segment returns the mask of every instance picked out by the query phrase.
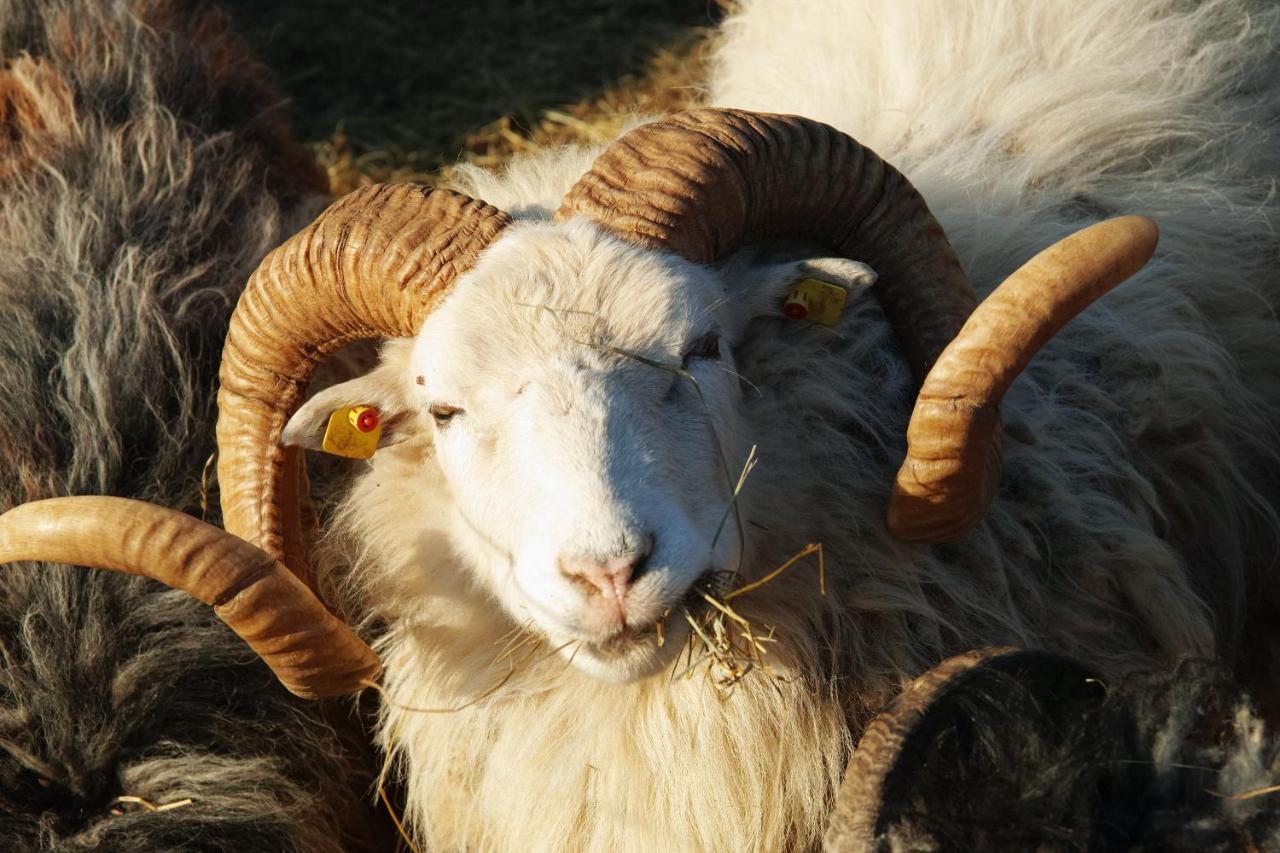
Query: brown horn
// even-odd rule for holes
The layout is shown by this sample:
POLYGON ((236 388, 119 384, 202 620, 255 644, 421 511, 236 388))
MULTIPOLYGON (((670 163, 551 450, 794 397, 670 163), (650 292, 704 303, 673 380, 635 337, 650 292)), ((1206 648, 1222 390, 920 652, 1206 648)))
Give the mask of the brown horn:
POLYGON ((214 612, 264 660, 287 689, 302 698, 318 698, 355 693, 382 671, 376 654, 342 622, 330 613, 301 580, 264 551, 228 533, 182 513, 134 500, 106 497, 66 497, 38 501, 18 506, 0 516, 0 563, 19 561, 59 562, 113 570, 149 577, 189 594, 214 608, 214 612))
POLYGON ((876 292, 899 336, 919 381, 976 306, 976 297, 942 229, 917 191, 902 174, 852 138, 820 122, 799 117, 722 109, 686 111, 630 131, 607 149, 566 196, 556 216, 561 219, 583 214, 620 238, 642 246, 671 250, 697 263, 710 263, 749 242, 775 238, 796 238, 825 245, 840 254, 869 262, 879 274, 876 292))
POLYGON ((348 342, 366 338, 411 336, 454 281, 511 220, 505 213, 465 195, 410 184, 374 186, 357 190, 332 205, 314 223, 269 254, 251 278, 232 317, 221 364, 217 437, 219 452, 218 472, 225 529, 284 561, 305 580, 305 557, 292 546, 286 551, 286 531, 299 531, 296 466, 286 463, 285 450, 279 444, 283 427, 298 405, 316 364, 326 355, 348 342))
POLYGON ((892 534, 907 541, 936 542, 958 537, 976 524, 993 496, 999 478, 1000 402, 1011 384, 1042 346, 1079 312, 1143 267, 1153 254, 1159 236, 1155 223, 1142 216, 1124 216, 1087 227, 1044 250, 1011 275, 979 306, 930 371, 918 396, 908 429, 908 453, 896 478, 887 521, 892 534))
POLYGON ((930 766, 930 747, 950 728, 963 725, 964 711, 957 709, 952 700, 974 691, 993 692, 999 702, 999 690, 992 687, 1003 679, 1011 679, 1064 712, 1098 703, 1102 694, 1094 671, 1068 658, 1047 652, 1006 647, 978 650, 951 657, 915 680, 868 726, 848 764, 824 841, 824 849, 836 853, 882 849, 878 842, 891 827, 901 810, 908 807, 913 785, 923 773, 946 773, 949 769, 930 766))

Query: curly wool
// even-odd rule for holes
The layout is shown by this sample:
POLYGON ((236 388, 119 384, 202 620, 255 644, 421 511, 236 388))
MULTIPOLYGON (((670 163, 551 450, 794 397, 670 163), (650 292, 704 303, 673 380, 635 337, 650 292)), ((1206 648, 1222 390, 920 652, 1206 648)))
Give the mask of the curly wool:
MULTIPOLYGON (((0 144, 0 406, 0 510, 27 500, 70 494, 119 494, 199 513, 202 465, 213 450, 214 394, 220 345, 237 292, 260 259, 302 217, 319 182, 302 149, 291 142, 279 115, 280 100, 214 11, 167 0, 6 0, 0 4, 0 113, 6 125, 0 144)), ((367 797, 373 762, 350 710, 290 698, 256 657, 199 602, 140 578, 56 565, 16 565, 0 570, 0 833, 6 850, 347 851, 370 845, 367 797), (156 813, 120 797, 138 797, 156 806, 191 799, 191 804, 156 813)))

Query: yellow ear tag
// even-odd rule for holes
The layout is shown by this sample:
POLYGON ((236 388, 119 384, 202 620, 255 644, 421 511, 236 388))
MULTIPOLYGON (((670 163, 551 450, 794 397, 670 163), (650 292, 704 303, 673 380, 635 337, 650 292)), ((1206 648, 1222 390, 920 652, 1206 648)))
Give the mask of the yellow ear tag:
POLYGON ((813 278, 805 278, 793 285, 783 305, 783 313, 790 319, 807 319, 826 326, 834 326, 838 322, 847 300, 847 291, 842 287, 813 278))
POLYGON ((338 409, 331 413, 321 445, 322 449, 327 453, 350 458, 369 459, 376 451, 382 432, 380 412, 376 407, 362 405, 338 409))

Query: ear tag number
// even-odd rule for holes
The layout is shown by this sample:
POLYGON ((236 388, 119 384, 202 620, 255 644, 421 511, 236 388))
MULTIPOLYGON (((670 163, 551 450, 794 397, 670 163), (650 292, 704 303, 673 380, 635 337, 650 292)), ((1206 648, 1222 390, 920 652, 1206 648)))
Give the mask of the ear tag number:
POLYGON ((847 300, 847 291, 842 287, 813 278, 806 278, 795 283, 788 294, 782 308, 784 315, 793 320, 806 319, 827 326, 834 326, 838 322, 847 300))
POLYGON ((376 407, 360 405, 338 409, 331 413, 321 445, 322 449, 328 453, 349 458, 369 459, 376 451, 382 432, 380 411, 376 407))

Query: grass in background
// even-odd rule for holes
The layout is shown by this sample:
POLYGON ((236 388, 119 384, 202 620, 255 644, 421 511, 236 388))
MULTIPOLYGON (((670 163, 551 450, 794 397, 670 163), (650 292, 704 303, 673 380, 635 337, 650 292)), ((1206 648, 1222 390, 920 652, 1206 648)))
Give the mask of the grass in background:
POLYGON ((664 112, 691 103, 698 98, 708 30, 722 14, 722 0, 374 0, 358 3, 333 0, 222 0, 238 27, 292 100, 292 122, 299 136, 313 147, 336 193, 383 180, 435 181, 441 168, 462 159, 496 165, 515 152, 563 142, 607 140, 630 114, 664 112))

